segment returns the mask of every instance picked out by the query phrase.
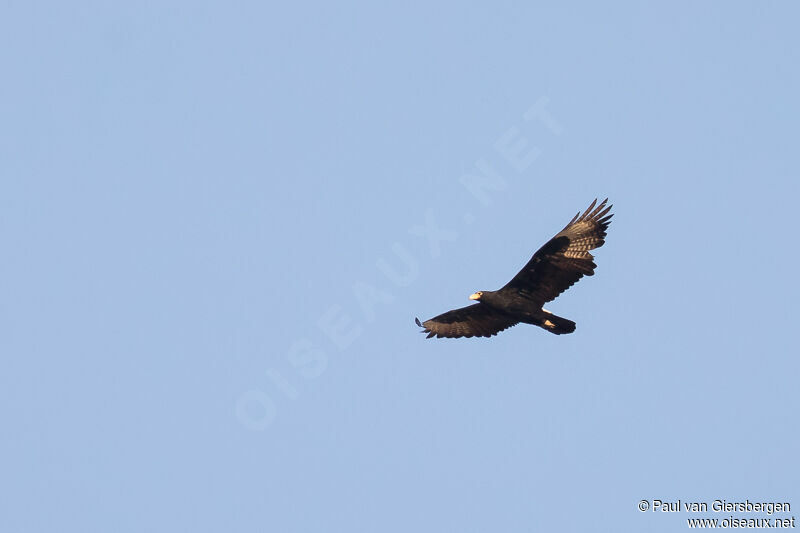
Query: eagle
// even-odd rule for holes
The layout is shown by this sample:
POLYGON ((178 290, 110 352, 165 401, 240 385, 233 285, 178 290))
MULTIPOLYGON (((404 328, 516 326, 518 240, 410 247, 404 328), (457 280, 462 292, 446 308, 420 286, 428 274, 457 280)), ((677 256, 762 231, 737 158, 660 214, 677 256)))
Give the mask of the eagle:
POLYGON ((498 291, 477 291, 468 298, 479 303, 449 311, 423 322, 415 317, 415 322, 429 338, 490 337, 519 323, 536 325, 556 335, 572 333, 576 327, 575 322, 556 315, 543 308, 544 304, 553 300, 583 277, 593 275, 596 265, 590 251, 602 246, 613 214, 609 214, 612 205, 606 206, 608 199, 603 200, 598 206, 596 198, 582 215, 579 211, 565 227, 537 251, 519 273, 498 291))

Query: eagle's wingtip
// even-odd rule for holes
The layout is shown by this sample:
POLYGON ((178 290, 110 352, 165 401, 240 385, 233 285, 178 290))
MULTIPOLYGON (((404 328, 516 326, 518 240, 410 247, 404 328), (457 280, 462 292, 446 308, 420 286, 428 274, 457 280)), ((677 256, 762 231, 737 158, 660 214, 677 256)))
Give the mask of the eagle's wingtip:
POLYGON ((417 326, 422 327, 423 327, 422 324, 418 318, 419 317, 415 317, 415 322, 417 326))

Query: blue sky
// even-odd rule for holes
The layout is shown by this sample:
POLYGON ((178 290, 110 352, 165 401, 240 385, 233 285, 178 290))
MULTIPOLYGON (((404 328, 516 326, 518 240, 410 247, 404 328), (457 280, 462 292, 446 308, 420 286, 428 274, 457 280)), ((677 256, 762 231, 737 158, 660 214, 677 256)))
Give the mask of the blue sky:
POLYGON ((455 531, 674 531, 686 528, 687 513, 638 512, 638 501, 787 501, 800 510, 796 328, 798 291, 796 246, 800 61, 796 4, 711 2, 532 5, 523 2, 404 4, 153 2, 141 4, 9 2, 0 18, 0 232, 0 345, 5 369, 0 374, 0 528, 4 531, 455 531), (606 245, 596 252, 598 270, 547 307, 577 322, 575 334, 555 337, 536 327, 518 326, 492 339, 425 340, 413 322, 462 305, 473 291, 500 287, 581 208, 608 195, 616 212, 606 245))

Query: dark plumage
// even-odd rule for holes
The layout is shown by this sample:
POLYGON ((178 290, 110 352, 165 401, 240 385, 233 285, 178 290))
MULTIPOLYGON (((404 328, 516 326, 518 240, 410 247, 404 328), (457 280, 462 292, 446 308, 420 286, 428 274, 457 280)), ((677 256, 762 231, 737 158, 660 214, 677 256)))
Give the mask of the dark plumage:
POLYGON ((612 216, 606 199, 597 206, 596 199, 583 214, 578 213, 562 230, 538 250, 518 274, 502 288, 496 291, 479 291, 469 297, 479 303, 449 311, 424 322, 415 319, 417 325, 423 328, 428 337, 489 337, 520 322, 536 325, 555 334, 566 334, 575 331, 575 322, 550 313, 542 308, 544 304, 553 300, 583 277, 593 275, 596 266, 589 251, 602 246, 612 216))

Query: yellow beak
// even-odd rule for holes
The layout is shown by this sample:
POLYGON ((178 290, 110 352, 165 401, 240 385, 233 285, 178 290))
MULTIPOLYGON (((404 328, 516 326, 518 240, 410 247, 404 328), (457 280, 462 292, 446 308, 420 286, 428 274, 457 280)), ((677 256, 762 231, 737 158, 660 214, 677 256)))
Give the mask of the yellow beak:
POLYGON ((469 299, 472 300, 479 300, 481 295, 479 295, 481 294, 476 292, 469 296, 469 299))

